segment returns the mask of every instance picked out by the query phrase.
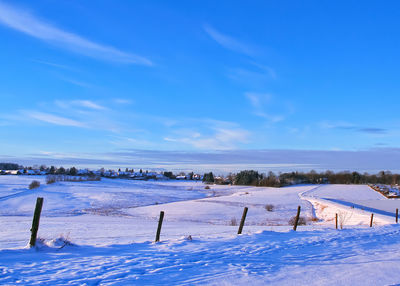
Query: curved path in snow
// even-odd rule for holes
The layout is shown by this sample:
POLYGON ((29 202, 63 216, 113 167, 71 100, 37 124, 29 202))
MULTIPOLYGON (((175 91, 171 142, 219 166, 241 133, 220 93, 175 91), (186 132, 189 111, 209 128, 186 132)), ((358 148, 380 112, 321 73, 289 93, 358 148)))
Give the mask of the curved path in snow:
POLYGON ((400 208, 400 200, 386 198, 369 187, 365 185, 320 185, 310 190, 305 191, 299 194, 300 198, 308 201, 312 203, 317 217, 327 223, 334 223, 335 214, 338 214, 340 218, 347 225, 369 225, 372 212, 374 215, 374 224, 379 225, 395 223, 395 214, 396 208, 400 208))

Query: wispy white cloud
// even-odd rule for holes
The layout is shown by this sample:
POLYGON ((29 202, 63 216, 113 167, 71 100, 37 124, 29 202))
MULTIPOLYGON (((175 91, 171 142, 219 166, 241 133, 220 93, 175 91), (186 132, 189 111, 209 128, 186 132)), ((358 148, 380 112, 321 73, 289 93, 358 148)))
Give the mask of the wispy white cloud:
POLYGON ((119 98, 115 98, 114 101, 115 103, 120 104, 132 104, 133 102, 132 100, 128 99, 119 98))
MULTIPOLYGON (((134 132, 133 128, 126 121, 130 114, 121 114, 106 106, 95 101, 84 99, 79 100, 56 100, 52 102, 42 102, 34 109, 20 109, 18 112, 2 117, 12 122, 22 122, 25 124, 33 123, 33 120, 45 122, 53 125, 78 127, 95 130, 99 130, 116 134, 123 132, 134 132)), ((104 104, 111 102, 109 101, 104 101, 104 104)))
POLYGON ((89 109, 102 110, 106 109, 105 107, 94 102, 89 100, 73 100, 72 103, 82 107, 89 108, 89 109))
POLYGON ((89 100, 73 100, 69 101, 57 100, 56 99, 55 104, 58 106, 65 109, 65 108, 78 107, 87 109, 100 110, 104 110, 107 108, 93 101, 89 100))
POLYGON ((260 64, 253 61, 244 67, 228 68, 228 77, 234 80, 251 86, 258 85, 262 85, 270 82, 277 79, 277 75, 275 70, 269 66, 260 64))
POLYGON ((99 59, 123 63, 130 64, 152 65, 152 62, 147 58, 123 51, 113 47, 96 43, 76 34, 63 30, 41 20, 30 13, 15 7, 0 2, 0 23, 11 28, 31 36, 50 43, 55 44, 61 47, 83 55, 99 59))
POLYGON ((266 105, 271 102, 272 96, 272 95, 268 93, 259 93, 247 92, 246 91, 245 96, 250 103, 253 108, 253 111, 254 115, 264 118, 272 122, 278 122, 283 120, 286 118, 282 115, 274 115, 266 112, 265 109, 265 105, 266 105))
POLYGON ((165 141, 181 143, 191 146, 197 149, 218 150, 229 150, 237 148, 240 143, 248 143, 249 132, 245 130, 241 129, 221 128, 214 128, 214 133, 210 135, 203 135, 198 132, 191 132, 188 134, 181 134, 184 136, 178 137, 165 137, 164 139, 165 141))
POLYGON ((81 87, 88 88, 92 88, 93 86, 93 85, 82 81, 70 78, 63 76, 58 76, 59 79, 68 83, 81 87))
POLYGON ((56 125, 64 126, 81 127, 87 127, 85 124, 76 120, 56 115, 48 113, 33 111, 22 111, 23 114, 29 118, 48 123, 56 125))
POLYGON ((355 125, 351 123, 344 121, 337 121, 333 122, 329 121, 320 121, 319 124, 320 128, 325 129, 354 129, 355 127, 355 125))
MULTIPOLYGON (((46 65, 52 67, 60 68, 61 69, 74 71, 77 70, 67 65, 55 63, 53 62, 41 60, 36 59, 32 59, 32 62, 38 63, 42 65, 46 65)), ((1 2, 0 4, 1 6, 1 2)))
POLYGON ((249 63, 256 68, 257 68, 260 74, 268 75, 269 77, 273 79, 277 79, 277 75, 275 70, 269 66, 258 63, 253 61, 253 62, 249 63))
POLYGON ((246 92, 245 95, 250 102, 253 107, 258 110, 262 108, 262 101, 269 101, 271 97, 271 95, 269 94, 260 94, 256 93, 246 92))
POLYGON ((143 139, 143 134, 139 134, 139 133, 143 133, 143 131, 139 130, 135 133, 137 134, 131 134, 136 137, 118 136, 114 136, 116 135, 110 136, 110 138, 109 143, 116 147, 125 149, 132 148, 132 146, 135 146, 135 148, 155 148, 159 147, 157 143, 157 142, 152 141, 145 139, 143 139))
POLYGON ((247 68, 239 67, 241 68, 234 67, 236 68, 229 68, 227 71, 227 76, 234 81, 247 86, 255 87, 259 87, 266 86, 266 84, 270 83, 271 81, 276 79, 276 74, 273 69, 267 70, 256 70, 247 68))
POLYGON ((209 25, 204 25, 204 29, 207 34, 219 44, 225 48, 238 52, 243 54, 250 55, 250 56, 255 54, 255 49, 252 47, 239 41, 234 38, 227 35, 221 33, 209 25))

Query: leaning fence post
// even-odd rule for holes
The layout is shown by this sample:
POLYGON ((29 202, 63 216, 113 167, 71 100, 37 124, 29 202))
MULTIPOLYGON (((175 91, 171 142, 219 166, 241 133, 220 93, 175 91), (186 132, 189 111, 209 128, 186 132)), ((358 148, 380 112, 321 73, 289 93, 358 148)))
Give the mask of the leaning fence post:
POLYGON ((295 231, 297 230, 297 226, 299 221, 300 216, 300 212, 301 208, 302 207, 298 206, 297 213, 295 220, 294 226, 293 229, 295 231))
POLYGON ((396 223, 398 223, 398 208, 396 208, 396 223))
POLYGON ((371 214, 370 227, 372 227, 373 223, 373 219, 374 215, 373 213, 371 214))
POLYGON ((36 243, 37 235, 39 227, 39 224, 41 212, 43 204, 43 198, 39 197, 38 196, 36 203, 33 219, 32 223, 31 234, 30 243, 29 241, 30 247, 34 247, 36 243))
POLYGON ((246 206, 243 211, 242 217, 240 223, 238 231, 238 234, 241 234, 242 232, 242 231, 245 221, 248 209, 246 206))
POLYGON ((337 230, 338 228, 338 215, 336 212, 335 217, 335 226, 337 230))
POLYGON ((160 236, 162 224, 164 216, 164 211, 160 211, 160 215, 158 225, 156 236, 155 242, 159 242, 160 240, 160 236))

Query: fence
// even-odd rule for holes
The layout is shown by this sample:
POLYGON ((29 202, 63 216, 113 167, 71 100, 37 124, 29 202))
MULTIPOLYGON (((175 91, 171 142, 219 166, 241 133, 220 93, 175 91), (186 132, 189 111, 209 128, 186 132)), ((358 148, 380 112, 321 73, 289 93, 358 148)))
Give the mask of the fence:
MULTIPOLYGON (((34 247, 36 245, 37 235, 39 229, 40 217, 43 205, 44 199, 40 197, 37 197, 32 224, 30 241, 29 243, 30 247, 34 247)), ((156 233, 155 242, 159 242, 160 240, 162 225, 165 213, 161 210, 160 214, 156 233)), ((248 207, 244 207, 242 216, 238 230, 237 235, 243 234, 242 233, 248 211, 248 207)), ((301 206, 298 206, 296 215, 294 221, 293 226, 293 230, 296 231, 299 223, 301 210, 301 206)), ((338 229, 338 225, 343 226, 343 222, 339 222, 338 215, 336 212, 335 217, 335 228, 338 229)), ((374 214, 372 212, 369 226, 372 227, 373 223, 374 214)), ((398 223, 398 209, 396 209, 395 222, 398 223)))

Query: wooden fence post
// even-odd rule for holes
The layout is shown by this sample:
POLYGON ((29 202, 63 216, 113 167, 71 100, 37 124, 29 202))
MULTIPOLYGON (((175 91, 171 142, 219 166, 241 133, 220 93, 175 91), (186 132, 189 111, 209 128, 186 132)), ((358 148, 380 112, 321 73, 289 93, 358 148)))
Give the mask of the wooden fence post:
POLYGON ((302 207, 298 206, 297 213, 295 220, 294 226, 293 229, 295 231, 297 230, 297 226, 299 221, 300 216, 300 212, 301 208, 302 207))
POLYGON ((242 231, 245 221, 248 209, 246 206, 243 211, 242 217, 240 223, 238 231, 238 234, 241 234, 242 232, 242 231))
POLYGON ((335 226, 337 230, 338 228, 338 215, 336 212, 335 217, 335 226))
POLYGON ((398 223, 398 208, 396 208, 396 223, 398 223))
POLYGON ((160 236, 162 224, 164 216, 164 211, 160 211, 160 215, 158 225, 156 236, 155 242, 159 242, 160 240, 160 236))
POLYGON ((41 212, 43 204, 43 198, 39 197, 38 196, 36 203, 33 219, 32 223, 31 234, 30 243, 29 241, 30 247, 34 247, 36 243, 37 235, 39 227, 39 224, 41 212))
POLYGON ((373 219, 374 215, 373 213, 371 214, 370 227, 372 227, 373 223, 373 219))

